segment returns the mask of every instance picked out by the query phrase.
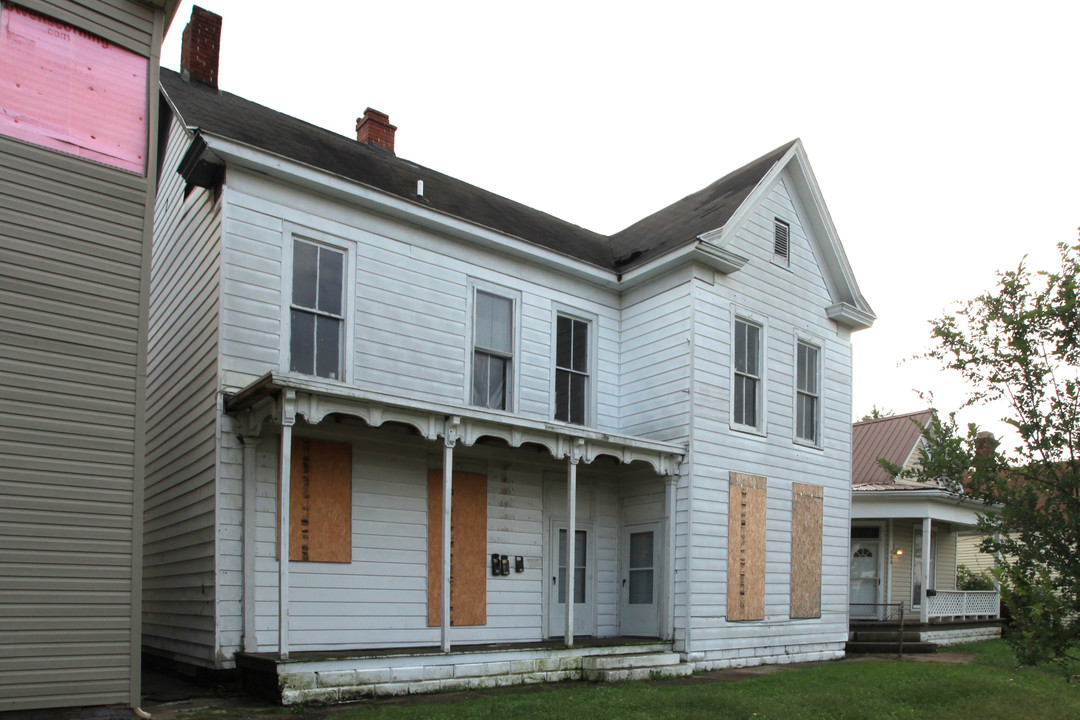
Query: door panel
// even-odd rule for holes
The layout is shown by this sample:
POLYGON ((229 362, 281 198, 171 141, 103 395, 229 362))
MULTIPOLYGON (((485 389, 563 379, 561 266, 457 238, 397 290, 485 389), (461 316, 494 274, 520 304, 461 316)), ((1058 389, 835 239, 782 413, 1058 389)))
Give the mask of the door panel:
MULTIPOLYGON (((850 594, 849 602, 853 605, 871 605, 879 603, 880 573, 880 540, 856 540, 852 539, 851 543, 850 594)), ((877 618, 879 609, 872 607, 857 607, 851 610, 852 619, 867 618, 877 618)))
MULTIPOLYGON (((575 531, 574 590, 574 635, 593 635, 595 631, 594 591, 593 586, 592 532, 590 527, 579 528, 575 531)), ((564 637, 565 631, 567 560, 567 529, 564 524, 553 524, 551 538, 552 575, 549 608, 549 637, 564 637)))
POLYGON ((623 575, 620 584, 620 631, 622 635, 659 637, 659 602, 663 573, 662 562, 661 523, 652 524, 628 526, 623 530, 620 546, 620 567, 623 575))

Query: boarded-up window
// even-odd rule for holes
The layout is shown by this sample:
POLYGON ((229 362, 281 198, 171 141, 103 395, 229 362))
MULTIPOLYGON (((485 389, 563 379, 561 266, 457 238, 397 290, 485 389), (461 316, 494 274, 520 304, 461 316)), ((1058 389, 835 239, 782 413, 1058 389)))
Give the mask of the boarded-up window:
POLYGON ((729 511, 727 601, 727 619, 731 621, 764 620, 766 526, 766 477, 731 472, 729 486, 729 511))
POLYGON ((795 618, 812 618, 821 616, 822 529, 823 507, 823 488, 814 485, 794 483, 793 488, 792 540, 791 553, 791 596, 790 617, 795 618))
MULTIPOLYGON (((450 625, 486 625, 487 542, 487 499, 486 476, 472 473, 453 473, 451 523, 450 625)), ((428 626, 441 626, 442 591, 443 478, 441 470, 431 470, 429 474, 428 494, 428 626)))
POLYGON ((351 448, 350 444, 305 438, 293 438, 290 484, 290 518, 289 557, 291 561, 351 562, 351 448))

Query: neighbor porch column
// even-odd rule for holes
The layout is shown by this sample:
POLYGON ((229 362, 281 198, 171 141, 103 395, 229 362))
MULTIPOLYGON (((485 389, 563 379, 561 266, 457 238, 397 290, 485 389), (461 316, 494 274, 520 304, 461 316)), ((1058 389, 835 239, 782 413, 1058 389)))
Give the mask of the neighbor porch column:
POLYGON ((931 524, 931 519, 928 517, 923 520, 922 532, 921 563, 921 582, 922 594, 920 610, 920 623, 924 624, 928 622, 930 600, 927 592, 930 586, 931 524))
POLYGON ((566 612, 564 641, 567 648, 573 646, 574 611, 576 562, 575 554, 576 544, 576 489, 577 475, 576 470, 579 459, 572 450, 568 460, 568 483, 567 506, 568 517, 567 526, 567 533, 566 586, 566 612))
POLYGON ((279 524, 279 571, 278 575, 279 587, 279 654, 281 659, 289 659, 289 589, 291 470, 292 429, 295 422, 295 390, 284 390, 281 402, 281 446, 279 454, 279 486, 278 490, 279 524))
POLYGON ((444 437, 442 508, 441 597, 441 650, 445 653, 450 652, 451 574, 452 500, 454 447, 457 440, 457 429, 460 424, 460 417, 449 417, 447 421, 444 437))
POLYGON ((256 577, 255 570, 256 544, 257 450, 259 435, 242 435, 238 437, 242 445, 242 500, 243 504, 242 519, 243 526, 242 549, 242 607, 243 625, 242 648, 244 652, 257 652, 255 594, 256 577))
POLYGON ((664 533, 665 533, 666 558, 664 576, 664 601, 662 627, 663 639, 673 642, 675 637, 674 619, 675 589, 675 570, 677 523, 677 494, 678 476, 673 475, 665 477, 665 504, 666 508, 664 533))

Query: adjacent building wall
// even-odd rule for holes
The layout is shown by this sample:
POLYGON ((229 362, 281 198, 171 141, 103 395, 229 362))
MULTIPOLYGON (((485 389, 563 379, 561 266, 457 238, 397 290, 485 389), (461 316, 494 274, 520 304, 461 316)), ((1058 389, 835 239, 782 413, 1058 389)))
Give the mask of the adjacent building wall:
POLYGON ((20 0, 19 5, 90 33, 147 58, 147 98, 153 98, 144 115, 151 140, 146 148, 147 174, 132 173, 0 135, 0 395, 0 549, 0 711, 139 703, 139 611, 143 456, 144 344, 155 154, 157 57, 166 20, 164 11, 133 1, 92 2, 20 0))

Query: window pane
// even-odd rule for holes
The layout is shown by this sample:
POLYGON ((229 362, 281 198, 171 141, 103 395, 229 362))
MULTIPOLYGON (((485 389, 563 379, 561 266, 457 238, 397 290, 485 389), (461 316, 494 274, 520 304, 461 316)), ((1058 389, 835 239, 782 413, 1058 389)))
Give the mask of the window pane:
POLYGON ((759 348, 759 338, 760 332, 758 327, 747 324, 746 339, 746 373, 756 376, 760 375, 758 362, 759 348))
POLYGON ((290 371, 305 374, 314 374, 315 322, 315 315, 297 310, 291 310, 290 371))
POLYGON ((632 569, 653 568, 653 533, 651 532, 633 533, 630 536, 630 554, 629 567, 632 569))
POLYGON ((734 379, 733 399, 734 401, 734 422, 740 424, 746 424, 744 419, 745 415, 745 408, 743 400, 744 396, 746 379, 744 376, 738 375, 734 379))
POLYGON ((588 372, 587 354, 588 348, 588 324, 582 321, 572 321, 573 331, 573 345, 572 364, 571 368, 579 372, 584 373, 588 372))
POLYGON ((316 318, 315 357, 315 374, 320 377, 339 379, 341 327, 343 322, 336 319, 320 316, 316 318))
POLYGON ((556 369, 556 400, 555 419, 562 421, 569 421, 570 413, 570 373, 565 370, 560 370, 556 369))
POLYGON ((571 319, 559 316, 557 320, 556 345, 556 366, 560 368, 572 368, 572 352, 573 336, 572 323, 571 319))
POLYGON ((652 604, 653 600, 653 569, 629 570, 629 604, 652 604))
POLYGON ((744 387, 744 392, 743 403, 744 407, 743 424, 756 427, 756 406, 757 394, 756 396, 757 380, 747 378, 744 387))
POLYGON ((587 533, 579 530, 575 532, 575 578, 574 601, 577 605, 586 602, 587 533))
POLYGON ((512 353, 512 300, 495 296, 488 293, 477 291, 475 298, 475 319, 476 327, 475 331, 476 345, 483 348, 497 351, 508 354, 512 353))
POLYGON ((575 586, 574 590, 575 604, 582 604, 586 602, 586 571, 584 567, 579 567, 575 569, 575 586))
POLYGON ((487 393, 488 360, 489 356, 480 352, 475 352, 473 363, 473 381, 472 404, 480 406, 486 406, 487 401, 486 397, 487 393))
POLYGON ((473 376, 473 404, 494 409, 505 409, 505 403, 507 392, 507 371, 510 364, 507 360, 478 351, 474 353, 473 376))
POLYGON ((318 309, 324 312, 340 316, 342 312, 342 290, 344 255, 339 252, 325 248, 319 248, 318 309))
POLYGON ((747 328, 747 324, 736 320, 735 327, 734 358, 735 371, 743 373, 747 372, 746 357, 746 350, 747 342, 746 338, 747 328))
POLYGON ((585 394, 586 376, 578 374, 569 374, 570 391, 569 394, 569 422, 577 424, 585 424, 585 394))
POLYGON ((292 303, 298 305, 309 308, 316 308, 317 265, 318 248, 312 244, 296 240, 294 243, 292 303))

